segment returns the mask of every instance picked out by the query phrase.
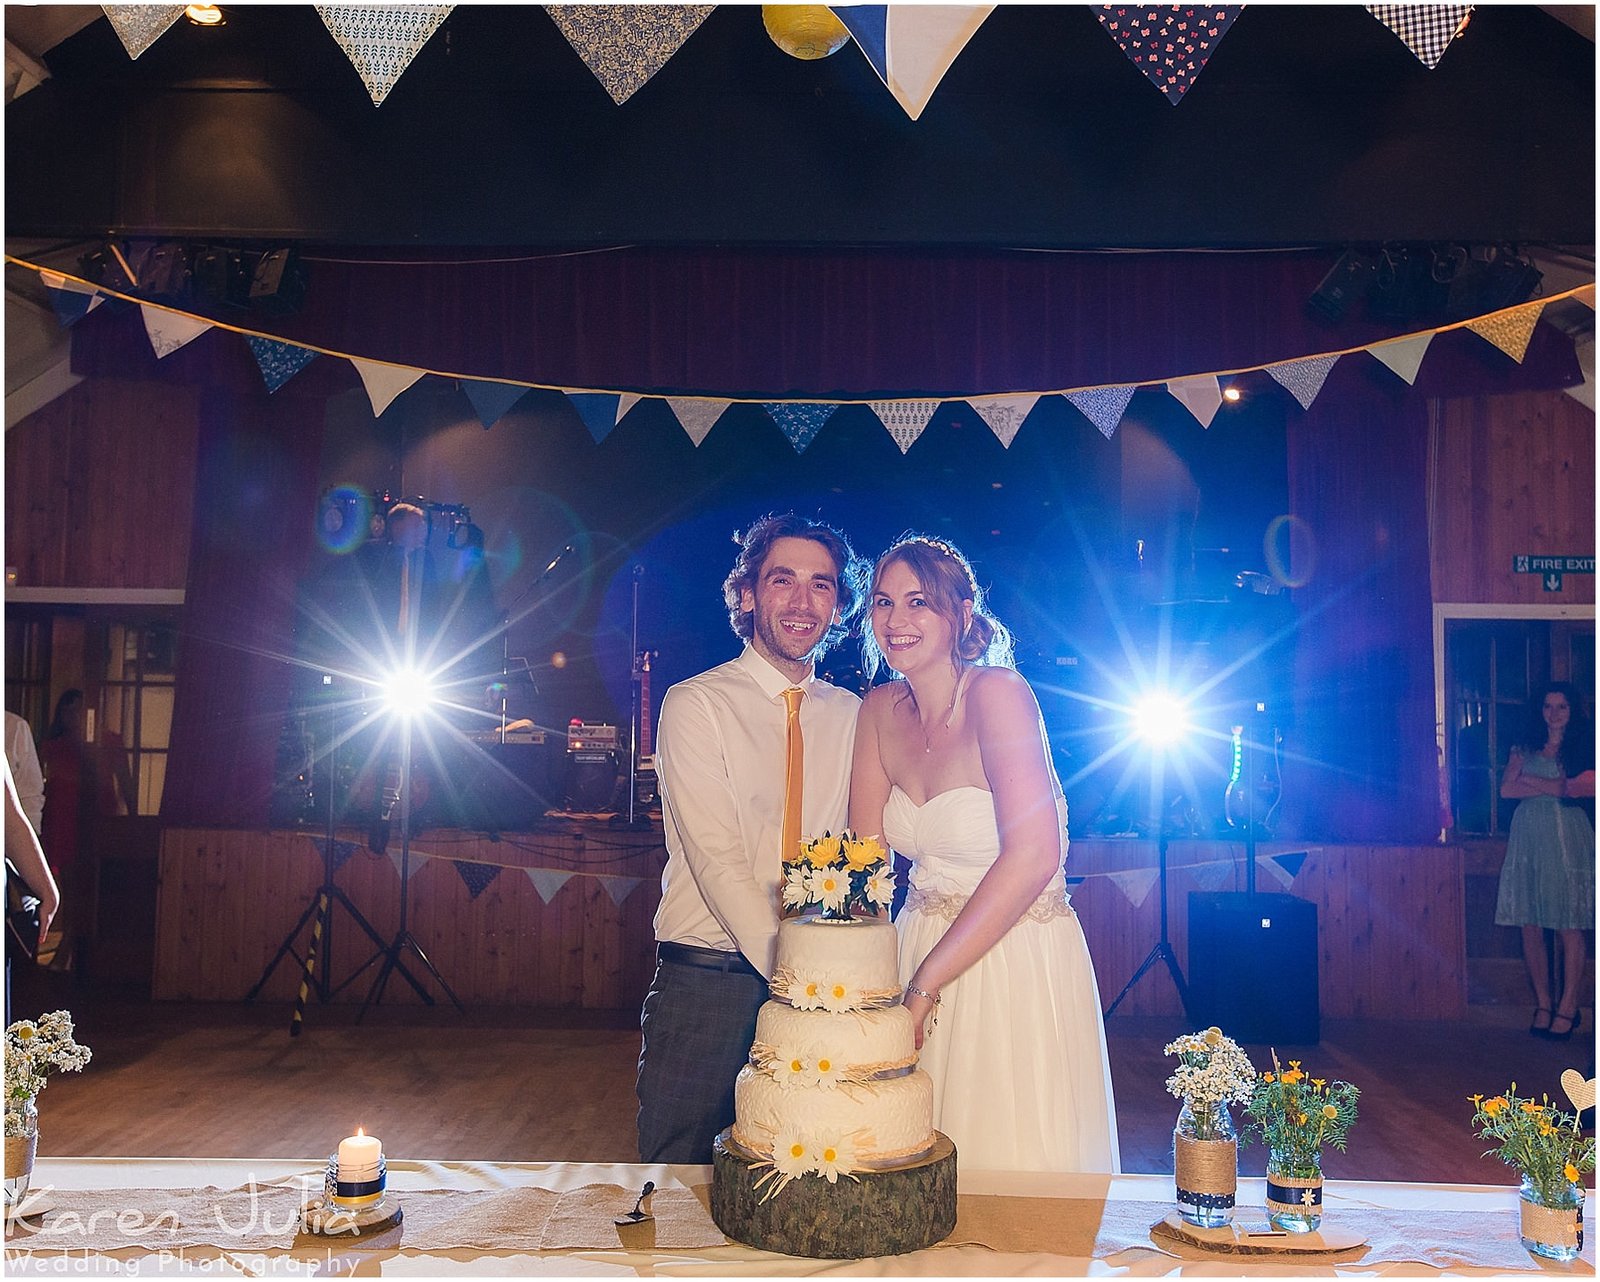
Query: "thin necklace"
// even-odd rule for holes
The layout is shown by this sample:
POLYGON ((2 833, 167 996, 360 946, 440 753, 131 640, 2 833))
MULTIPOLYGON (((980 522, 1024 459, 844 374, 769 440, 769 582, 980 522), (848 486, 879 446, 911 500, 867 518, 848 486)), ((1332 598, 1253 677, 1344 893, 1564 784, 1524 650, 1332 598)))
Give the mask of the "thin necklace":
MULTIPOLYGON (((948 730, 953 720, 956 704, 965 670, 957 675, 951 698, 943 720, 943 728, 948 730)), ((925 754, 931 754, 932 750, 931 737, 927 726, 922 723, 919 709, 919 725, 925 745, 925 754)), ((913 700, 915 695, 913 690, 913 700)))

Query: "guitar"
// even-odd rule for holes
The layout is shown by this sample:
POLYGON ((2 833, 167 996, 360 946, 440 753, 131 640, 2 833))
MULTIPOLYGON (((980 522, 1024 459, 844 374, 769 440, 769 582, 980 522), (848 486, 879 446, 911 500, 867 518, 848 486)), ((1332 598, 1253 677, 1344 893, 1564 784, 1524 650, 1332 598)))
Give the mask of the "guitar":
POLYGON ((634 676, 639 688, 638 758, 634 781, 636 803, 645 806, 653 805, 657 800, 657 777, 653 753, 652 710, 650 683, 651 661, 659 652, 644 649, 637 657, 634 676))

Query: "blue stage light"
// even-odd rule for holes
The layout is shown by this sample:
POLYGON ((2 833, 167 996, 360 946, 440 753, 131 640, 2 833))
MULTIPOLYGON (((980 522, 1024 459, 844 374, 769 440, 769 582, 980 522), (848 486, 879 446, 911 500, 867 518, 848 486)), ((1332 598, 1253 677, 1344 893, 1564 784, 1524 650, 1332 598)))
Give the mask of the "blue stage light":
POLYGON ((402 716, 410 717, 424 711, 434 702, 435 694, 431 680, 428 675, 415 668, 405 668, 392 673, 385 682, 383 688, 384 703, 388 710, 402 716))
POLYGON ((1135 733, 1146 742, 1154 746, 1171 746, 1189 733, 1191 727, 1187 706, 1173 695, 1163 692, 1154 692, 1139 697, 1132 710, 1132 722, 1135 733))

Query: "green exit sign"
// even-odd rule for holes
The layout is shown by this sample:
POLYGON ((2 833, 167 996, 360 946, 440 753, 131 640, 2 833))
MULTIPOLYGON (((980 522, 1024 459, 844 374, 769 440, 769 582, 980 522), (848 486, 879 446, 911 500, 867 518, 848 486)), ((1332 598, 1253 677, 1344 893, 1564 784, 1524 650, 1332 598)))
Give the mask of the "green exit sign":
POLYGON ((1515 554, 1513 560, 1513 573, 1539 574, 1542 578, 1542 586, 1545 591, 1561 591, 1563 584, 1563 574, 1593 574, 1595 570, 1595 556, 1550 555, 1515 554))

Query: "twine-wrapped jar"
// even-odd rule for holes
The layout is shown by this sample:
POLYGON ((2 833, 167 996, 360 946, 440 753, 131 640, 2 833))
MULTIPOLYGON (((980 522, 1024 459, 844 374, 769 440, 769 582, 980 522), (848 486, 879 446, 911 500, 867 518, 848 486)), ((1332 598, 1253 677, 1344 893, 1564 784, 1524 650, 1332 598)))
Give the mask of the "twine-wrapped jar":
POLYGON ((1529 1252, 1540 1257, 1558 1261, 1567 1261, 1579 1257, 1583 1243, 1582 1220, 1584 1190, 1581 1185, 1566 1180, 1559 1189, 1541 1191, 1528 1176, 1523 1175, 1520 1192, 1521 1242, 1529 1252))
POLYGON ((1174 1161, 1176 1200, 1181 1217, 1187 1222, 1200 1227, 1223 1227, 1233 1220, 1237 1190, 1238 1138, 1227 1104, 1196 1104, 1185 1098, 1174 1129, 1174 1161))

